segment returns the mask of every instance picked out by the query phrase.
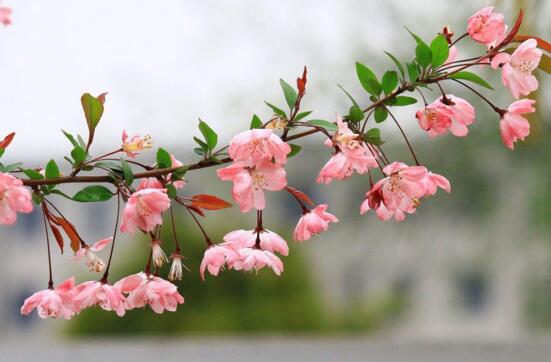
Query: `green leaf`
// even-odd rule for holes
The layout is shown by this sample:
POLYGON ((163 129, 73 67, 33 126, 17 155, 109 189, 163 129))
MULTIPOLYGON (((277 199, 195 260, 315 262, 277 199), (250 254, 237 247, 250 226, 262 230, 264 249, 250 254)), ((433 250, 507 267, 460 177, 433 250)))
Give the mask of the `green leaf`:
POLYGON ((352 96, 340 85, 337 86, 346 94, 353 104, 355 106, 359 108, 359 106, 358 104, 352 96))
POLYGON ((84 149, 86 149, 86 145, 87 146, 85 141, 84 140, 81 135, 77 135, 77 139, 80 146, 84 149))
POLYGON ((73 146, 74 147, 78 147, 79 145, 79 143, 75 140, 74 136, 62 129, 61 131, 65 136, 71 143, 73 146))
POLYGON ((375 96, 377 96, 381 93, 382 89, 380 85, 374 72, 366 66, 361 63, 356 62, 356 70, 358 78, 363 88, 369 93, 375 96))
POLYGON ((471 72, 465 71, 461 71, 456 73, 448 75, 448 78, 462 80, 466 80, 472 82, 489 89, 494 90, 494 88, 487 82, 479 76, 471 72))
POLYGON ((417 43, 421 43, 424 41, 421 38, 414 33, 407 27, 405 27, 405 28, 415 40, 417 43))
POLYGON ((360 108, 356 106, 351 106, 349 112, 348 119, 353 122, 357 122, 361 121, 364 117, 364 113, 363 112, 360 108))
POLYGON ((381 134, 379 129, 377 128, 372 128, 365 133, 363 137, 364 141, 371 144, 379 146, 380 145, 384 143, 381 139, 381 134))
POLYGON ((194 153, 195 153, 200 156, 204 156, 205 155, 205 151, 201 148, 195 148, 193 149, 194 153))
POLYGON ((127 185, 130 186, 132 185, 134 179, 134 175, 131 168, 128 163, 122 157, 120 160, 123 173, 124 179, 127 185))
POLYGON ((284 80, 280 78, 280 83, 282 90, 283 90, 286 101, 290 109, 293 109, 296 102, 298 96, 296 91, 284 80))
POLYGON ((94 163, 94 166, 96 166, 110 169, 116 171, 122 171, 122 167, 119 165, 113 162, 109 161, 102 161, 94 163))
POLYGON ((393 106, 406 106, 417 103, 417 99, 412 97, 406 96, 398 96, 394 98, 394 102, 390 105, 393 106))
POLYGON ((165 187, 167 190, 167 194, 169 198, 174 199, 177 197, 177 190, 175 186, 171 184, 167 184, 165 187))
POLYGON ((385 72, 382 78, 382 82, 381 84, 383 91, 386 95, 390 94, 396 87, 398 84, 398 76, 396 71, 389 71, 385 72))
POLYGON ((18 168, 22 165, 22 162, 18 162, 16 163, 4 166, 0 169, 2 169, 1 172, 8 173, 13 171, 18 168))
POLYGON ((49 161, 46 166, 45 173, 46 178, 58 178, 60 175, 59 169, 55 161, 53 159, 49 161))
POLYGON ((374 118, 377 123, 380 123, 386 120, 388 113, 384 107, 377 107, 374 112, 374 118))
POLYGON ((41 195, 34 192, 32 192, 31 196, 34 204, 39 205, 42 201, 42 197, 41 195))
POLYGON ((442 34, 438 34, 432 41, 430 45, 430 49, 432 54, 432 60, 431 62, 433 70, 445 63, 449 55, 449 47, 448 43, 446 39, 442 34))
POLYGON ((85 159, 86 158, 86 154, 83 148, 78 145, 71 151, 71 155, 75 163, 78 164, 82 163, 85 159))
POLYGON ((251 121, 250 129, 257 129, 262 128, 263 124, 260 118, 255 114, 254 114, 251 121))
POLYGON ((397 67, 401 74, 402 78, 405 78, 405 72, 403 67, 401 63, 394 55, 389 52, 386 52, 385 50, 385 54, 386 54, 390 57, 397 67))
POLYGON ((98 98, 94 97, 88 93, 84 93, 81 98, 81 102, 84 112, 88 127, 91 131, 95 129, 101 118, 104 110, 103 104, 98 98))
POLYGON ((272 110, 275 114, 285 118, 287 118, 287 116, 285 112, 281 109, 270 103, 266 101, 265 100, 265 104, 272 109, 272 110))
POLYGON ((209 150, 213 150, 216 146, 218 141, 218 136, 216 132, 209 127, 206 123, 201 120, 199 120, 199 129, 201 132, 209 148, 209 150))
POLYGON ((299 153, 302 148, 301 146, 294 144, 289 144, 291 148, 291 152, 287 155, 288 158, 292 157, 299 153))
POLYGON ((209 147, 205 142, 200 139, 196 137, 193 137, 193 140, 200 146, 203 151, 203 154, 207 153, 209 149, 209 147))
POLYGON ((4 148, 0 148, 0 157, 2 157, 5 152, 5 149, 4 148))
POLYGON ((542 54, 542 55, 538 68, 545 72, 549 74, 551 74, 551 57, 547 56, 546 54, 542 54))
POLYGON ((90 186, 86 187, 75 194, 72 199, 79 202, 96 202, 109 200, 113 195, 111 191, 105 187, 98 185, 90 186))
POLYGON ((314 119, 316 120, 311 120, 307 122, 315 126, 321 127, 331 132, 336 132, 338 128, 337 129, 337 125, 331 122, 324 120, 318 119, 314 119))
POLYGON ((158 168, 168 168, 172 167, 172 163, 170 155, 167 151, 162 148, 159 148, 156 155, 157 165, 158 168))
POLYGON ((172 173, 172 175, 171 180, 174 181, 175 180, 179 180, 183 178, 189 168, 189 166, 182 166, 172 173))
POLYGON ((27 177, 32 180, 39 180, 44 179, 44 176, 37 171, 32 169, 27 169, 23 171, 27 177))
POLYGON ((307 111, 299 113, 295 116, 294 121, 298 121, 306 117, 312 113, 312 111, 307 111))
POLYGON ((426 68, 431 64, 432 58, 432 54, 431 50, 427 44, 421 41, 417 45, 415 50, 416 58, 416 59, 418 63, 421 67, 426 68))
POLYGON ((407 68, 408 72, 408 76, 410 80, 410 82, 415 82, 419 76, 419 71, 418 67, 416 63, 412 62, 413 63, 406 63, 407 68))

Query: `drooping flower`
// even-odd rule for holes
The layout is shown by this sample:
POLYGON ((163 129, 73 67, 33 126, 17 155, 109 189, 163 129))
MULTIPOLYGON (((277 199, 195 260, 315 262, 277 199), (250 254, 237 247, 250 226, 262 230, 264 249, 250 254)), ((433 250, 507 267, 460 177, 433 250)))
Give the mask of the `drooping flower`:
POLYGON ((200 266, 200 274, 202 279, 205 280, 204 274, 207 269, 211 275, 216 276, 218 275, 220 270, 229 259, 233 260, 239 257, 236 251, 226 246, 222 245, 215 245, 213 244, 207 248, 200 266))
POLYGON ((128 276, 122 279, 115 284, 122 292, 127 293, 126 304, 127 309, 141 308, 149 305, 154 312, 160 314, 166 310, 173 312, 177 311, 177 306, 184 303, 184 298, 178 293, 177 286, 159 277, 140 272, 140 273, 128 276))
POLYGON ((230 262, 232 269, 239 270, 249 271, 253 270, 258 271, 266 266, 272 269, 276 275, 280 276, 284 269, 282 260, 271 252, 267 250, 262 250, 253 246, 252 248, 243 248, 238 250, 239 258, 230 262))
POLYGON ((162 224, 162 218, 161 214, 170 207, 170 200, 166 193, 166 189, 142 189, 132 194, 127 203, 123 212, 123 221, 121 227, 121 231, 133 234, 138 228, 145 232, 153 231, 156 225, 162 224))
POLYGON ((288 244, 280 235, 270 230, 262 228, 250 230, 236 230, 226 234, 223 239, 225 241, 220 245, 225 246, 236 251, 243 248, 249 248, 254 246, 257 244, 260 249, 272 252, 277 252, 282 255, 287 256, 289 252, 288 244))
POLYGON ((494 7, 489 6, 482 9, 477 12, 468 19, 467 31, 472 39, 489 47, 497 46, 502 41, 505 36, 506 30, 503 13, 493 13, 494 7))
POLYGON ((152 258, 154 263, 156 267, 160 268, 166 262, 168 262, 168 259, 161 246, 161 241, 159 240, 154 240, 151 242, 152 252, 152 258))
POLYGON ((15 223, 17 218, 17 212, 30 213, 33 208, 30 191, 24 186, 21 180, 6 173, 0 173, 0 224, 10 225, 15 223))
POLYGON ((326 146, 331 147, 336 147, 338 150, 323 167, 317 178, 317 183, 322 183, 329 184, 333 179, 338 180, 343 180, 351 176, 355 170, 359 175, 367 172, 368 168, 373 168, 378 166, 375 158, 366 144, 361 140, 360 136, 351 131, 347 124, 337 114, 337 121, 338 129, 333 138, 325 142, 326 146))
POLYGON ((422 197, 433 195, 438 187, 443 188, 447 193, 451 191, 449 183, 445 178, 441 176, 428 171, 424 166, 409 166, 400 162, 394 162, 384 167, 383 172, 388 176, 378 181, 367 193, 366 198, 360 208, 361 215, 371 209, 375 210, 378 217, 382 220, 386 221, 393 217, 398 221, 404 221, 406 214, 414 214, 422 197))
POLYGON ((138 191, 146 189, 163 189, 162 183, 156 178, 154 177, 148 177, 142 179, 136 190, 138 191))
POLYGON ((511 104, 503 115, 500 121, 500 131, 502 140, 505 145, 512 150, 514 149, 514 143, 518 140, 525 140, 523 139, 530 134, 530 125, 527 119, 522 116, 523 114, 535 112, 535 108, 534 105, 536 101, 531 99, 521 99, 523 100, 516 101, 511 104))
POLYGON ((101 272, 105 266, 105 262, 99 257, 95 253, 105 248, 113 239, 112 237, 109 237, 96 242, 96 243, 82 247, 77 251, 72 259, 73 261, 79 260, 86 256, 87 258, 86 264, 91 272, 101 272))
POLYGON ((297 241, 304 241, 309 239, 313 236, 326 230, 327 232, 330 222, 338 222, 338 219, 333 215, 327 212, 326 212, 328 205, 324 204, 316 206, 313 210, 305 210, 305 212, 300 219, 294 231, 294 239, 297 241))
POLYGON ((265 197, 264 190, 275 191, 282 190, 287 184, 285 168, 268 161, 262 161, 251 167, 247 161, 236 161, 227 167, 217 170, 217 175, 221 180, 233 182, 232 195, 234 199, 239 205, 242 212, 246 212, 253 208, 259 210, 263 210, 265 206, 265 197))
POLYGON ((12 9, 8 7, 2 6, 0 6, 0 23, 1 23, 5 26, 7 26, 11 24, 12 23, 11 18, 12 13, 12 9))
POLYGON ((269 161, 274 160, 276 164, 281 165, 285 164, 287 159, 287 155, 291 150, 290 146, 285 142, 270 129, 252 129, 240 133, 231 140, 228 152, 229 156, 235 161, 248 161, 255 165, 263 161, 269 161))
POLYGON ((60 317, 66 319, 71 319, 78 311, 73 300, 72 290, 74 286, 74 277, 71 277, 59 285, 54 289, 46 289, 35 293, 24 301, 24 303, 21 309, 21 314, 28 315, 36 308, 39 317, 43 319, 50 318, 56 318, 60 317))
POLYGON ((151 148, 153 144, 152 143, 151 138, 148 134, 143 138, 138 135, 135 135, 130 138, 126 132, 126 130, 123 130, 122 137, 122 147, 123 151, 127 153, 127 156, 133 158, 137 156, 139 150, 140 151, 151 148))
POLYGON ((520 96, 527 95, 536 90, 539 84, 537 78, 531 74, 538 66, 540 62, 542 54, 541 50, 537 48, 537 41, 534 39, 528 39, 519 45, 519 47, 510 55, 506 53, 499 53, 492 58, 491 64, 492 68, 496 69, 502 66, 502 81, 505 86, 508 87, 515 99, 519 99, 520 96))
POLYGON ((475 118, 475 112, 474 108, 470 103, 463 99, 450 94, 439 98, 416 113, 416 117, 421 128, 428 132, 429 136, 434 137, 438 135, 445 134, 449 130, 454 135, 460 137, 467 135, 468 131, 467 126, 473 123, 475 118))
POLYGON ((80 310, 96 305, 107 311, 115 311, 118 316, 123 317, 126 311, 125 304, 125 298, 118 287, 99 281, 89 281, 77 285, 74 289, 74 300, 76 307, 80 310))

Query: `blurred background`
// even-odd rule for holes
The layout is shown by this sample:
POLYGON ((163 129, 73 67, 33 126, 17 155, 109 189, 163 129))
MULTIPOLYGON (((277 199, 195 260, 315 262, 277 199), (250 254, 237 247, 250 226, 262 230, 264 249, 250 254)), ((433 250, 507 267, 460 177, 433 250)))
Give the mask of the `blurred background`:
MULTIPOLYGON (((359 205, 370 184, 364 176, 328 186, 314 184, 315 177, 330 155, 318 135, 299 142, 304 148, 299 157, 290 160, 287 167, 289 184, 307 192, 317 203, 326 203, 342 221, 323 234, 301 245, 292 245, 282 278, 264 270, 257 275, 228 272, 201 282, 198 271, 205 245, 188 215, 177 214, 178 231, 189 270, 178 285, 187 302, 175 312, 158 316, 148 309, 129 312, 123 320, 108 312, 89 310, 70 321, 42 321, 35 315, 24 317, 18 312, 24 298, 47 285, 47 268, 40 212, 20 216, 15 227, 0 229, 0 361, 40 359, 45 360, 109 360, 219 360, 351 360, 546 361, 551 353, 551 146, 548 142, 551 80, 539 69, 538 112, 531 118, 532 134, 511 153, 500 141, 496 115, 470 93, 445 84, 446 90, 474 103, 478 117, 466 139, 447 136, 431 140, 419 129, 413 114, 419 106, 404 107, 397 114, 423 164, 451 180, 453 192, 431 198, 403 223, 377 221, 375 214, 359 215, 359 205)), ((447 24, 459 35, 465 31, 467 18, 481 7, 494 3, 511 26, 520 6, 527 14, 521 32, 551 39, 550 1, 339 1, 140 1, 5 0, 2 4, 13 7, 13 25, 0 30, 0 97, 2 105, 1 136, 15 130, 18 135, 2 159, 6 163, 24 161, 27 167, 43 166, 53 156, 61 166, 71 147, 59 130, 87 134, 79 99, 82 93, 109 93, 92 152, 97 155, 119 148, 121 131, 151 135, 156 146, 165 147, 184 163, 198 160, 192 152, 192 136, 197 135, 198 116, 219 132, 221 145, 248 126, 254 112, 266 121, 272 114, 262 101, 284 105, 278 78, 291 82, 308 66, 308 92, 302 108, 314 110, 313 118, 333 119, 335 112, 346 113, 349 102, 335 84, 341 84, 366 105, 368 101, 355 76, 354 61, 362 61, 381 74, 392 66, 383 49, 405 60, 412 57, 414 46, 404 24, 428 41, 447 24)), ((90 243, 112 234, 114 201, 97 204, 72 204, 54 199, 90 243)), ((286 194, 270 194, 265 226, 290 240, 300 210, 286 194)), ((146 240, 123 236, 115 249, 113 280, 140 270, 145 262, 146 240)), ((214 240, 220 240, 229 230, 254 228, 255 217, 232 209, 209 213, 203 222, 214 240)), ((229 200, 231 183, 218 182, 212 169, 189 173, 185 193, 215 193, 229 200)), ((57 282, 75 274, 78 282, 94 278, 82 263, 70 262, 70 250, 63 255, 54 253, 54 277, 57 282)), ((381 126, 389 157, 410 162, 411 157, 392 123, 381 126)), ((513 100, 496 73, 485 69, 478 72, 496 86, 496 92, 483 92, 503 108, 513 100)), ((467 40, 459 45, 460 56, 467 58, 482 48, 467 40)), ((145 162, 153 162, 153 150, 139 156, 145 162)), ((170 233, 166 234, 165 250, 171 252, 170 233)))

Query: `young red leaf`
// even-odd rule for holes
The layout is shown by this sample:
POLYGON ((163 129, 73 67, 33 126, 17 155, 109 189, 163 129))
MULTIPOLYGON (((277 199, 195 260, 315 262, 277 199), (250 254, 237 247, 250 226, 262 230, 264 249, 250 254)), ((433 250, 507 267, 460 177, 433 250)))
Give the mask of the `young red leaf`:
POLYGON ((9 134, 0 142, 0 149, 6 149, 12 141, 15 136, 15 132, 13 132, 9 134))
POLYGON ((289 186, 288 185, 287 189, 289 192, 302 201, 312 206, 314 206, 314 202, 303 192, 299 190, 289 186))
POLYGON ((228 208, 233 205, 215 196, 206 194, 199 194, 192 197, 192 205, 206 210, 218 210, 228 208))
POLYGON ((507 44, 512 41, 517 34, 522 23, 523 19, 523 11, 524 10, 520 9, 516 21, 511 30, 498 46, 498 47, 503 44, 507 44))
POLYGON ((537 42, 537 46, 541 49, 545 50, 550 53, 551 53, 551 43, 550 43, 539 37, 526 35, 516 35, 513 39, 514 42, 522 42, 529 39, 535 39, 537 42))
POLYGON ((201 216, 204 217, 205 215, 202 210, 198 207, 197 207, 192 204, 187 206, 188 208, 196 213, 201 216))
POLYGON ((61 250, 62 255, 63 254, 64 240, 61 234, 61 233, 57 227, 51 223, 50 222, 50 227, 55 238, 61 250))

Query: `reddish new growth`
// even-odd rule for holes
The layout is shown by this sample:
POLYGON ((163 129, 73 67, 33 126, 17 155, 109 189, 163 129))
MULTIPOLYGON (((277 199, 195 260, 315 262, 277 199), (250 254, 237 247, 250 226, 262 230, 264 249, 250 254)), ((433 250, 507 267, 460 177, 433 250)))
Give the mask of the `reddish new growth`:
MULTIPOLYGON (((418 94, 424 103, 411 117, 431 137, 451 135, 463 137, 475 128, 475 109, 466 99, 446 92, 444 86, 449 80, 458 83, 488 104, 498 115, 499 129, 504 144, 512 150, 517 140, 523 140, 530 134, 530 125, 524 115, 535 111, 533 99, 518 99, 538 89, 538 82, 533 74, 544 54, 540 48, 551 52, 551 45, 539 38, 516 35, 523 19, 522 11, 508 33, 504 15, 487 6, 468 19, 465 33, 458 37, 447 27, 428 44, 412 33, 416 43, 415 57, 404 64, 389 54, 397 70, 388 70, 380 80, 366 65, 357 63, 356 68, 360 82, 372 103, 362 106, 345 90, 351 105, 345 116, 337 115, 335 121, 309 119, 311 112, 302 110, 300 105, 307 91, 307 69, 296 79, 296 88, 280 79, 287 110, 267 102, 273 115, 264 121, 255 114, 249 129, 234 136, 228 146, 218 147, 218 134, 206 123, 200 120, 195 152, 200 158, 197 162, 185 165, 163 148, 157 148, 155 165, 139 162, 139 154, 153 147, 152 138, 122 133, 122 144, 114 145, 112 152, 92 157, 94 134, 104 112, 106 92, 96 97, 84 93, 81 100, 88 129, 88 139, 63 131, 72 146, 69 158, 73 168, 63 177, 53 159, 44 168, 26 169, 20 163, 0 166, 0 224, 10 225, 16 222, 19 213, 31 213, 34 203, 42 208, 46 238, 49 272, 48 288, 34 294, 25 301, 21 312, 28 315, 35 308, 41 318, 71 318, 85 308, 96 306, 123 316, 128 309, 149 307, 155 312, 174 311, 185 301, 175 285, 159 276, 160 266, 172 260, 168 280, 182 280, 185 256, 177 237, 173 209, 180 206, 187 211, 204 237, 206 249, 198 271, 204 280, 206 272, 217 277, 223 269, 252 272, 269 269, 279 276, 284 272, 283 257, 290 255, 287 241, 266 227, 262 212, 268 207, 265 192, 284 192, 292 196, 302 213, 293 232, 295 241, 302 242, 328 230, 330 225, 339 221, 325 202, 317 205, 303 192, 288 185, 285 166, 302 148, 288 142, 315 134, 322 134, 329 149, 327 162, 311 180, 323 184, 342 181, 354 176, 367 178, 370 186, 363 201, 358 194, 358 206, 362 215, 373 209, 378 219, 402 221, 407 215, 416 213, 421 203, 441 189, 449 193, 452 189, 447 179, 422 165, 393 111, 394 107, 412 105, 418 100, 403 93, 418 94), (208 212, 232 207, 229 202, 211 194, 188 195, 184 177, 187 171, 229 164, 216 170, 220 180, 232 182, 232 196, 242 212, 256 211, 257 224, 251 229, 228 232, 220 243, 214 243, 200 221, 208 212), (81 202, 98 202, 116 198, 116 217, 112 236, 91 244, 87 244, 76 228, 54 204, 54 198, 60 195, 81 202), (140 233, 148 238, 148 258, 144 270, 113 283, 108 280, 117 232, 140 233), (84 260, 91 272, 104 272, 100 278, 76 285, 72 277, 55 287, 52 278, 50 230, 62 252, 67 238, 74 255, 72 260, 84 260), (491 88, 485 80, 466 69, 483 65, 500 72, 503 84, 516 100, 507 108, 500 108, 468 83, 491 88), (397 126, 416 165, 411 166, 401 160, 390 160, 384 151, 381 131, 373 126, 372 118, 379 123, 389 119, 397 126), (483 45, 478 55, 461 58, 462 48, 460 42, 470 39, 483 45), (67 183, 92 183, 72 196, 66 195, 60 187, 67 183), (171 240, 161 240, 161 228, 165 226, 167 219, 172 230, 171 240), (432 102, 428 103, 423 91, 431 86, 439 93, 432 102), (107 263, 96 254, 110 245, 107 263), (96 171, 92 176, 81 174, 96 171)), ((0 158, 10 145, 16 133, 11 133, 0 142, 0 158)), ((0 23, 10 24, 11 9, 0 6, 0 23)))

